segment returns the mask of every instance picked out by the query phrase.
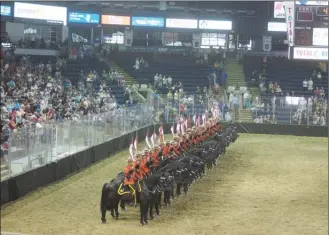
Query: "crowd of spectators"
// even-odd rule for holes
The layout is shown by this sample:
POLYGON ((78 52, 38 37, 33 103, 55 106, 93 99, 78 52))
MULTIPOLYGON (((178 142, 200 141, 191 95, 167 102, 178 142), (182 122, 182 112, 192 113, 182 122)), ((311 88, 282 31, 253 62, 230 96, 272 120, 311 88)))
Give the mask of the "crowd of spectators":
MULTIPOLYGON (((2 59, 1 62, 1 82, 0 86, 1 98, 0 109, 1 107, 1 157, 8 147, 8 140, 10 135, 20 129, 41 128, 49 123, 53 123, 64 120, 75 120, 83 115, 96 114, 113 110, 119 107, 115 96, 109 85, 117 83, 124 91, 124 79, 123 75, 114 70, 100 72, 94 71, 81 71, 78 81, 62 76, 62 72, 66 67, 67 62, 65 58, 57 58, 52 61, 46 61, 45 63, 41 57, 32 58, 28 56, 17 57, 14 53, 14 49, 1 50, 2 59)), ((92 52, 87 49, 79 49, 75 57, 73 52, 71 59, 78 60, 91 56, 92 52)), ((134 102, 129 94, 127 98, 131 104, 134 102)))
POLYGON ((259 123, 269 122, 276 123, 276 117, 278 114, 276 111, 276 107, 282 107, 281 112, 287 111, 288 109, 293 110, 291 122, 295 124, 325 125, 327 118, 326 112, 327 102, 325 98, 326 95, 322 80, 323 76, 322 72, 318 69, 315 69, 309 78, 302 81, 302 92, 296 92, 293 90, 285 90, 284 92, 277 81, 267 81, 267 68, 271 60, 267 57, 263 57, 261 71, 254 70, 251 75, 250 80, 251 83, 259 86, 260 93, 263 98, 262 102, 252 108, 254 122, 259 123), (297 107, 297 111, 293 106, 286 106, 290 104, 288 97, 300 97, 297 107))
POLYGON ((136 72, 141 72, 145 69, 149 67, 149 65, 147 61, 143 59, 143 57, 139 58, 136 58, 135 63, 136 64, 132 67, 134 68, 136 72))
MULTIPOLYGON (((160 74, 156 73, 154 77, 154 84, 153 84, 155 88, 172 88, 172 78, 171 76, 167 76, 160 74)), ((177 85, 178 84, 174 85, 177 86, 177 85)))

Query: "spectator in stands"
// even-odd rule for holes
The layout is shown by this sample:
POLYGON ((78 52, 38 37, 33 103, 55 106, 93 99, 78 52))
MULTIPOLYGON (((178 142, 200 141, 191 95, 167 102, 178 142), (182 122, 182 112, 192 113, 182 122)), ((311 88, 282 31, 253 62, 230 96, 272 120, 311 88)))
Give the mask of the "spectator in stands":
POLYGON ((249 103, 249 93, 247 90, 243 95, 243 107, 246 108, 248 107, 249 103))
POLYGON ((273 90, 272 94, 274 92, 275 93, 279 85, 278 82, 274 82, 273 86, 273 90))
POLYGON ((313 91, 313 82, 312 78, 309 78, 308 83, 308 91, 313 91))
POLYGON ((321 95, 320 94, 320 91, 318 87, 316 87, 314 91, 314 95, 317 96, 321 95))
POLYGON ((318 124, 320 119, 316 112, 314 112, 312 116, 312 123, 313 125, 317 125, 318 124))
POLYGON ((281 91, 280 98, 280 107, 284 107, 285 105, 285 97, 283 93, 281 91))
POLYGON ((318 72, 317 76, 318 80, 321 80, 322 79, 322 75, 321 72, 318 72))
POLYGON ((227 110, 225 113, 224 118, 226 119, 223 119, 227 122, 231 122, 232 120, 232 115, 230 111, 231 110, 227 110))
POLYGON ((203 56, 203 60, 204 64, 208 64, 208 53, 204 53, 203 56))
POLYGON ((251 75, 250 80, 252 83, 252 84, 256 84, 257 82, 257 78, 258 78, 257 74, 257 70, 254 70, 251 75))
POLYGON ((232 102, 234 110, 235 121, 239 121, 239 101, 238 97, 234 94, 232 102))
POLYGON ((323 114, 322 113, 319 119, 319 125, 324 126, 327 124, 325 118, 323 114))
POLYGON ((229 109, 233 109, 233 102, 234 94, 235 93, 231 92, 229 94, 229 109))
POLYGON ((280 85, 277 85, 276 89, 275 90, 276 95, 277 94, 281 94, 282 93, 282 89, 281 89, 280 85))
POLYGON ((308 83, 307 79, 304 79, 303 83, 302 84, 303 92, 305 93, 308 89, 308 83))
POLYGON ((172 86, 172 78, 169 74, 168 78, 167 83, 168 81, 168 88, 172 86))
POLYGON ((139 71, 140 67, 140 63, 139 58, 136 58, 135 63, 136 64, 132 67, 136 70, 134 71, 139 71))
POLYGON ((162 83, 162 87, 167 87, 167 77, 165 76, 163 76, 162 83))
POLYGON ((156 87, 159 76, 157 72, 154 77, 154 87, 156 87))
POLYGON ((321 87, 319 95, 321 96, 319 97, 324 97, 325 96, 325 92, 323 87, 321 87))
POLYGON ((268 91, 272 93, 274 93, 274 84, 272 82, 271 80, 268 86, 268 91))
POLYGON ((264 82, 260 82, 259 85, 259 87, 261 95, 266 95, 267 90, 266 89, 265 84, 264 86, 264 82))
POLYGON ((272 114, 275 113, 276 105, 276 97, 274 94, 271 99, 272 114))

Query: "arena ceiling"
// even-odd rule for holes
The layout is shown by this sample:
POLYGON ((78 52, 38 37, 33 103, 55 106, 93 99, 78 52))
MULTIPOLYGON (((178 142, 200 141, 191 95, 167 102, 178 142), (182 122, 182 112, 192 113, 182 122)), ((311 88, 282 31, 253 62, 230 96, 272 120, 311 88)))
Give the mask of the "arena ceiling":
MULTIPOLYGON (((231 2, 227 1, 223 2, 217 1, 167 1, 165 7, 161 9, 161 3, 158 1, 129 1, 125 2, 121 1, 81 1, 79 2, 66 2, 66 4, 73 7, 76 6, 80 8, 85 7, 99 8, 109 10, 117 10, 131 12, 146 11, 161 12, 182 12, 196 14, 208 14, 212 16, 214 15, 237 16, 254 16, 261 2, 249 2, 243 1, 231 2)), ((262 2, 265 4, 268 2, 262 2)))

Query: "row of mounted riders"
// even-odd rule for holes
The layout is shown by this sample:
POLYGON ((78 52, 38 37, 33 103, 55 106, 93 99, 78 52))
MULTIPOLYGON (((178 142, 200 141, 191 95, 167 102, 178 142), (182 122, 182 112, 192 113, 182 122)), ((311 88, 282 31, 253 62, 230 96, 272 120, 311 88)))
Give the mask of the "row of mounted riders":
POLYGON ((137 154, 135 161, 129 159, 128 163, 123 172, 119 173, 112 181, 103 185, 101 197, 101 219, 104 224, 106 221, 106 211, 109 210, 113 218, 118 219, 119 215, 118 208, 120 204, 121 210, 125 210, 126 204, 140 205, 140 223, 143 225, 148 223, 148 215, 153 220, 153 207, 157 215, 159 215, 159 207, 161 207, 161 198, 163 192, 164 196, 163 202, 165 206, 170 205, 171 201, 174 197, 174 188, 176 184, 176 196, 181 195, 181 189, 187 194, 190 185, 197 179, 205 175, 205 168, 212 169, 217 163, 218 158, 225 153, 227 147, 236 140, 238 136, 235 125, 231 125, 224 127, 216 120, 209 120, 204 125, 188 129, 186 133, 174 137, 174 141, 168 142, 150 150, 144 150, 144 154, 137 154))

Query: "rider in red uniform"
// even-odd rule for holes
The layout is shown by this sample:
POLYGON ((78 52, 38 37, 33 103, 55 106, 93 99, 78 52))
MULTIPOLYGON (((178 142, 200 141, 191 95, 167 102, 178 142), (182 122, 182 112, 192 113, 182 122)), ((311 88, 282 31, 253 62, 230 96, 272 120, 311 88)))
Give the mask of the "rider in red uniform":
POLYGON ((134 178, 135 182, 141 181, 143 178, 143 176, 141 172, 141 155, 139 154, 137 154, 136 157, 137 158, 134 163, 135 172, 134 174, 134 178))
POLYGON ((129 188, 132 192, 133 198, 134 196, 134 202, 136 206, 136 192, 134 186, 135 182, 134 175, 134 163, 132 159, 128 159, 128 164, 125 168, 124 166, 124 186, 129 188))

